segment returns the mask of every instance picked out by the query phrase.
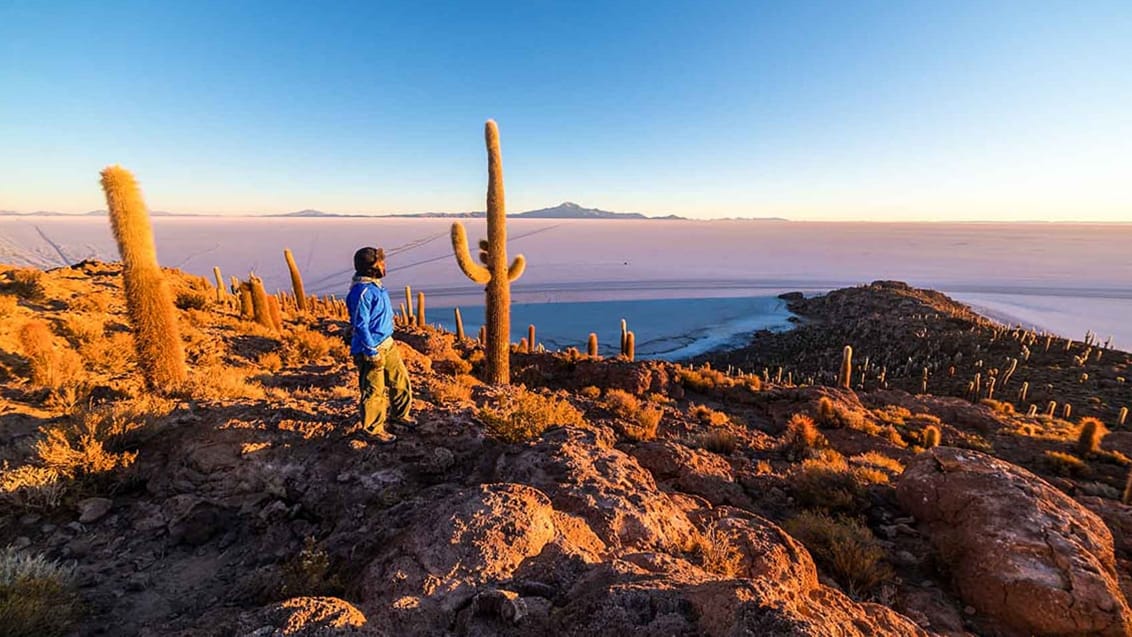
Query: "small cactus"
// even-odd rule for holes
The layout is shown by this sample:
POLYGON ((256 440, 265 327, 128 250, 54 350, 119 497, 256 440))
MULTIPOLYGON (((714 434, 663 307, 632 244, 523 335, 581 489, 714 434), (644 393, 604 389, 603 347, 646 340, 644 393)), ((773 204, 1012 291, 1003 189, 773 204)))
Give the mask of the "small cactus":
POLYGON ((928 449, 939 446, 941 439, 941 434, 939 428, 933 425, 927 425, 922 432, 922 446, 926 449, 928 449))
POLYGON ((134 340, 140 367, 150 387, 162 389, 179 384, 187 378, 183 345, 180 335, 172 294, 158 263, 150 220, 139 188, 133 175, 121 166, 109 166, 101 172, 101 181, 107 202, 112 230, 123 262, 123 280, 128 312, 134 331, 134 340))
POLYGON ((847 345, 843 349, 843 354, 838 382, 839 386, 845 389, 849 389, 851 385, 852 367, 852 359, 853 351, 851 346, 847 345))
POLYGON ((1127 406, 1121 408, 1118 418, 1118 424, 1123 426, 1126 422, 1129 411, 1127 406))
POLYGON ((218 266, 214 266, 213 271, 217 286, 216 299, 218 304, 222 304, 225 299, 225 287, 220 269, 218 266))
POLYGON ((1021 386, 1019 393, 1019 397, 1018 402, 1025 402, 1028 393, 1029 387, 1029 382, 1024 381, 1021 386))
POLYGON ((1080 430, 1078 435, 1077 446, 1078 454, 1083 455, 1097 453, 1101 447, 1101 441, 1108 432, 1101 421, 1092 417, 1085 417, 1080 422, 1080 430))
POLYGON ((590 333, 588 338, 587 345, 587 354, 592 357, 598 357, 598 338, 596 333, 590 333))
POLYGON ((635 358, 635 336, 633 331, 627 331, 625 341, 625 356, 628 361, 632 362, 635 358))
POLYGON ((458 307, 454 309, 454 318, 456 329, 456 335, 458 340, 461 341, 465 338, 464 328, 461 313, 458 307))
POLYGON ((427 324, 426 320, 425 303, 425 294, 422 292, 417 292, 417 299, 416 326, 419 328, 424 328, 427 324))
POLYGON ((290 249, 284 249, 284 255, 289 271, 297 308, 301 312, 307 311, 307 303, 304 286, 300 272, 290 249))
POLYGON ((273 328, 278 332, 282 333, 283 329, 282 315, 280 303, 279 299, 274 296, 267 296, 269 314, 273 328))
POLYGON ((1130 469, 1122 495, 1121 502, 1125 505, 1132 506, 1132 469, 1130 469))
POLYGON ((528 327, 528 331, 527 344, 528 344, 527 353, 533 353, 536 348, 536 327, 531 323, 528 327))
POLYGON ((623 317, 620 321, 620 327, 621 331, 620 336, 620 351, 621 355, 626 355, 626 340, 628 331, 627 328, 627 321, 623 317))

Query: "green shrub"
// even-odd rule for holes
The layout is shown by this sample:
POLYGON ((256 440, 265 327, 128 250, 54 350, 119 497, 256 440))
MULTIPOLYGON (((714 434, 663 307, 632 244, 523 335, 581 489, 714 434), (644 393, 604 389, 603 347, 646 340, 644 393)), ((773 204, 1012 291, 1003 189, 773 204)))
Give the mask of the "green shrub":
POLYGON ((50 637, 67 634, 80 614, 79 600, 73 586, 73 575, 71 570, 41 556, 24 554, 11 548, 0 549, 0 632, 7 637, 50 637))

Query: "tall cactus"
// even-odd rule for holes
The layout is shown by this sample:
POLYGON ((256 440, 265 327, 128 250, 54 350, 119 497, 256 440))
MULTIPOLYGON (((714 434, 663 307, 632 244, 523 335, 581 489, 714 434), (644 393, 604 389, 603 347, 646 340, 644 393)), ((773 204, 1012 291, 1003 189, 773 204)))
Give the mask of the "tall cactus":
POLYGON ((848 345, 844 347, 842 360, 838 383, 840 387, 847 389, 851 387, 852 365, 852 347, 848 345))
POLYGON ((135 178, 129 171, 119 166, 110 166, 101 171, 101 182, 106 197, 112 229, 123 263, 123 280, 128 312, 134 331, 134 338, 139 364, 148 384, 157 389, 168 389, 186 379, 185 358, 172 294, 158 263, 150 219, 135 178))
POLYGON ((485 125, 485 139, 488 156, 487 220, 488 236, 485 249, 481 249, 481 259, 485 265, 477 264, 470 255, 465 230, 461 223, 454 223, 451 230, 451 239, 457 264, 466 276, 476 283, 486 285, 486 306, 485 310, 487 334, 486 353, 488 383, 506 386, 510 381, 510 283, 521 276, 525 268, 525 258, 519 254, 509 265, 506 250, 506 219, 503 177, 498 128, 494 121, 488 120, 485 125))
POLYGON ((284 249, 284 255, 289 271, 297 308, 301 312, 307 311, 307 300, 301 274, 290 249, 284 249))

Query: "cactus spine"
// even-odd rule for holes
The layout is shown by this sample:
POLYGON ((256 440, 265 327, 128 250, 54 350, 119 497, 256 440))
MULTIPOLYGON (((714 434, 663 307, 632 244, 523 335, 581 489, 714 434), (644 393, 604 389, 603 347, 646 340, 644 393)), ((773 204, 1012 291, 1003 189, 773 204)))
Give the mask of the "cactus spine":
POLYGON ((301 312, 307 311, 307 302, 301 274, 290 249, 284 249, 284 255, 289 271, 297 308, 301 312))
POLYGON ((510 384, 510 283, 521 276, 525 267, 525 259, 520 254, 508 265, 506 247, 507 238, 504 187, 498 128, 494 121, 490 120, 485 125, 485 141, 488 157, 487 221, 488 230, 487 249, 481 249, 481 259, 486 265, 477 264, 471 257, 463 224, 454 223, 451 230, 452 245, 458 266, 468 278, 477 283, 486 285, 486 306, 485 310, 487 331, 486 357, 488 382, 497 385, 510 384))
POLYGON ((177 322, 176 311, 170 290, 158 263, 150 220, 141 194, 133 175, 121 166, 109 166, 101 172, 101 181, 108 205, 110 221, 123 263, 123 280, 129 316, 134 328, 134 338, 139 364, 148 384, 155 388, 166 388, 186 380, 185 356, 177 322))
POLYGON ((849 389, 851 384, 852 368, 852 359, 853 351, 851 346, 846 345, 843 351, 843 355, 838 383, 841 388, 849 389))
POLYGON ((461 341, 465 338, 465 333, 460 310, 458 307, 454 309, 454 317, 456 329, 456 335, 457 339, 461 341))

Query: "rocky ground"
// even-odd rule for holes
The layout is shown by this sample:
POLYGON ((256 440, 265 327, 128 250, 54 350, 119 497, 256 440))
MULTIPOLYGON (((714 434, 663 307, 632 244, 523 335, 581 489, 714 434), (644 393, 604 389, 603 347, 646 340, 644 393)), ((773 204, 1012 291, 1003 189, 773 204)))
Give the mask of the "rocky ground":
MULTIPOLYGON (((0 270, 0 534, 12 554, 43 556, 73 570, 54 599, 75 602, 39 625, 1 622, 11 634, 138 635, 1057 635, 1132 635, 1132 508, 1121 503, 1132 447, 1132 434, 1115 427, 1095 445, 1079 445, 1079 419, 1022 415, 1001 407, 898 383, 890 368, 888 386, 868 380, 855 391, 785 382, 657 362, 590 358, 574 353, 513 353, 514 388, 491 388, 477 381, 483 356, 476 343, 428 328, 401 327, 396 338, 416 384, 418 426, 387 447, 371 444, 355 430, 353 372, 339 337, 343 323, 332 304, 286 313, 282 332, 256 325, 200 280, 171 271, 192 375, 185 387, 147 390, 133 361, 117 265, 88 263, 35 276, 0 270), (51 345, 45 355, 25 325, 45 323, 51 345)), ((0 619, 33 593, 18 579, 0 582, 0 619)), ((816 348, 791 366, 797 382, 834 366, 816 348)), ((978 330, 996 330, 1013 353, 1023 338, 969 315, 978 330)), ((1107 416, 1122 395, 1091 389, 1107 416)), ((1127 354, 1105 350, 1102 365, 1127 365, 1127 354)), ((895 312, 887 334, 904 334, 904 318, 895 312)), ((880 286, 874 302, 881 304, 894 286, 880 286)), ((847 343, 829 336, 830 353, 847 343)), ((898 360, 905 350, 873 355, 898 360)), ((1088 366, 1098 384, 1108 374, 1088 366)))

